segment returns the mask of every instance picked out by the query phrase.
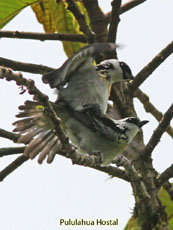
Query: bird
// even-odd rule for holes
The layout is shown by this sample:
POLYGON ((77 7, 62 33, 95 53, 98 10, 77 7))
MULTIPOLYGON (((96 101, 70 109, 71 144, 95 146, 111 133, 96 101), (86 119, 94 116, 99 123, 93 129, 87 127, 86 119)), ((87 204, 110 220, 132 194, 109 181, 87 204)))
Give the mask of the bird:
MULTIPOLYGON (((76 151, 82 154, 101 154, 101 165, 106 166, 110 164, 117 155, 122 154, 138 132, 148 121, 146 120, 141 121, 137 118, 133 117, 129 117, 119 120, 114 120, 104 116, 97 115, 96 113, 89 117, 85 112, 79 112, 74 110, 67 106, 51 102, 52 107, 61 121, 61 125, 66 135, 72 143, 77 149, 76 151)), ((18 132, 20 136, 17 142, 26 144, 24 155, 32 159, 39 155, 38 162, 42 163, 47 156, 47 163, 51 163, 61 147, 60 141, 54 130, 54 126, 47 114, 46 114, 44 105, 40 102, 27 100, 23 105, 19 106, 20 113, 16 117, 21 119, 14 122, 15 127, 14 132, 18 132)))
POLYGON ((117 59, 113 59, 105 60, 95 66, 94 63, 94 59, 99 56, 97 55, 110 53, 115 52, 115 48, 118 46, 113 43, 94 43, 96 44, 89 45, 82 48, 76 53, 68 59, 65 62, 61 67, 56 70, 47 73, 43 75, 42 79, 44 83, 49 84, 51 88, 56 88, 58 92, 57 103, 65 104, 72 108, 75 111, 84 111, 93 110, 101 115, 106 114, 107 108, 108 99, 110 95, 111 87, 113 83, 123 81, 132 80, 133 76, 130 67, 124 62, 122 62, 117 59))

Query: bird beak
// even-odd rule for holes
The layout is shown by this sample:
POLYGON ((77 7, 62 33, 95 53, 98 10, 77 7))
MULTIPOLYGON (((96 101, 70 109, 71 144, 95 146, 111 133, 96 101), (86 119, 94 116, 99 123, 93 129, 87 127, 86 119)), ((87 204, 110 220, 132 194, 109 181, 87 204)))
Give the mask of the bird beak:
POLYGON ((141 127, 149 122, 148 120, 143 120, 145 121, 141 121, 138 123, 138 127, 141 128, 141 127))

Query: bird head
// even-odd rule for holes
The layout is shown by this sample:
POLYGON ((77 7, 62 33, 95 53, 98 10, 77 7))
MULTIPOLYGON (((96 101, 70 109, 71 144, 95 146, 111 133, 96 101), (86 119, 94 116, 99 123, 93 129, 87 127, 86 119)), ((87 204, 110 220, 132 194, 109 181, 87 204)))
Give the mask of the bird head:
POLYGON ((149 122, 150 121, 145 120, 141 121, 137 118, 133 117, 126 117, 128 118, 123 118, 125 119, 120 120, 125 128, 126 129, 126 133, 128 137, 129 141, 130 142, 142 127, 143 126, 149 122))
POLYGON ((132 73, 129 67, 126 63, 122 62, 120 62, 116 59, 110 59, 108 60, 102 61, 101 63, 96 66, 96 71, 103 75, 104 74, 106 79, 112 83, 129 80, 133 79, 132 73))

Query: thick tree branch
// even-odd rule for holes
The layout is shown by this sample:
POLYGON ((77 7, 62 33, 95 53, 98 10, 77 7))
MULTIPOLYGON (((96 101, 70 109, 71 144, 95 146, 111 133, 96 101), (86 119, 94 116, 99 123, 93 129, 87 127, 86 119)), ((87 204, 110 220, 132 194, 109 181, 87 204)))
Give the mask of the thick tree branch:
POLYGON ((42 41, 49 40, 58 41, 56 40, 65 41, 69 41, 76 42, 87 43, 87 39, 88 40, 84 35, 78 34, 72 34, 48 33, 41 33, 31 32, 13 31, 7 31, 1 30, 0 33, 0 38, 10 38, 27 39, 39 40, 42 41))
POLYGON ((17 134, 15 134, 13 133, 0 128, 0 137, 5 138, 11 140, 16 143, 18 139, 19 135, 17 134))
POLYGON ((71 11, 78 22, 80 27, 80 31, 84 33, 87 36, 89 41, 92 42, 94 41, 94 34, 90 29, 86 21, 85 15, 81 13, 76 4, 74 1, 75 0, 67 0, 68 6, 68 8, 67 9, 71 11))
POLYGON ((123 166, 125 168, 126 172, 132 183, 134 183, 136 188, 136 191, 134 191, 134 195, 139 197, 139 199, 144 200, 146 200, 148 202, 150 201, 150 197, 142 180, 142 178, 136 170, 135 168, 128 159, 123 156, 120 156, 115 159, 116 166, 123 166))
POLYGON ((111 4, 112 6, 112 10, 110 20, 110 25, 108 33, 108 42, 110 42, 115 43, 116 41, 117 34, 118 24, 120 20, 119 16, 121 3, 122 0, 113 0, 111 4))
POLYGON ((107 26, 106 17, 102 11, 101 10, 98 4, 98 0, 82 0, 85 7, 88 13, 90 20, 90 22, 92 30, 95 34, 96 42, 106 42, 107 40, 107 26))
POLYGON ((148 143, 145 147, 143 151, 142 152, 142 156, 145 157, 150 157, 152 152, 159 142, 161 137, 170 123, 171 119, 172 121, 173 115, 173 103, 164 115, 160 122, 158 126, 155 130, 148 143))
POLYGON ((151 62, 146 65, 136 76, 134 80, 130 83, 129 82, 129 86, 128 90, 131 95, 134 94, 134 93, 137 89, 152 73, 159 65, 165 61, 167 57, 168 57, 172 54, 173 50, 173 41, 171 41, 162 51, 153 58, 151 62))
POLYGON ((23 155, 21 156, 20 156, 5 168, 1 171, 0 172, 0 181, 2 182, 5 178, 6 177, 16 169, 29 159, 29 158, 23 155))
POLYGON ((155 221, 155 216, 157 216, 157 214, 153 207, 152 201, 152 197, 151 196, 147 190, 146 183, 145 185, 141 175, 137 172, 135 168, 128 159, 122 156, 120 156, 115 160, 117 165, 118 166, 122 166, 125 168, 126 172, 129 177, 130 178, 136 203, 136 208, 138 219, 139 221, 140 219, 141 226, 141 230, 153 229, 152 228, 152 227, 155 221))
MULTIPOLYGON (((142 3, 146 1, 147 0, 130 0, 130 1, 122 5, 121 4, 120 10, 120 14, 126 13, 125 12, 130 10, 131 9, 132 9, 142 3)), ((109 12, 105 14, 107 19, 107 23, 108 23, 110 22, 111 12, 109 12)))
POLYGON ((0 65, 3 66, 10 68, 12 68, 14 70, 26 72, 37 74, 44 74, 53 70, 54 70, 53 68, 41 65, 34 64, 21 62, 16 61, 0 57, 0 65))
POLYGON ((157 186, 160 187, 167 181, 171 178, 173 178, 173 163, 171 166, 167 168, 164 172, 162 172, 157 180, 158 182, 157 181, 157 186))
POLYGON ((15 154, 25 153, 24 152, 25 147, 8 147, 6 148, 0 148, 0 157, 7 156, 15 154))
MULTIPOLYGON (((148 112, 153 115, 156 119, 158 121, 160 121, 162 119, 163 115, 150 101, 148 96, 139 89, 137 89, 134 94, 134 97, 137 97, 143 105, 146 112, 148 112)), ((168 129, 167 127, 166 131, 173 139, 173 128, 170 126, 168 126, 168 129)))

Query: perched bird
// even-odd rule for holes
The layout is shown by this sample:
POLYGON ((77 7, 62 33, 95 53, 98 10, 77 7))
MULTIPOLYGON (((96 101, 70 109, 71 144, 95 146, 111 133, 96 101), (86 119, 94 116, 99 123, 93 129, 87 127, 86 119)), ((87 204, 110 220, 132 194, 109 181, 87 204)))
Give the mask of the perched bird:
POLYGON ((133 78, 130 68, 124 62, 120 62, 116 59, 106 60, 95 66, 93 63, 94 59, 97 55, 106 53, 110 53, 115 51, 116 45, 112 43, 97 43, 82 48, 65 62, 60 68, 56 70, 43 75, 43 82, 49 84, 51 88, 56 88, 58 91, 58 97, 57 102, 67 105, 76 111, 82 111, 87 110, 91 108, 101 115, 106 113, 108 99, 110 95, 111 86, 114 82, 118 82, 128 80, 133 78))
MULTIPOLYGON (((116 120, 110 119, 104 116, 94 115, 90 117, 84 112, 78 112, 58 104, 52 103, 52 105, 57 115, 61 120, 62 127, 66 135, 77 148, 77 151, 81 153, 101 153, 102 157, 102 165, 108 165, 117 155, 122 153, 138 132, 142 126, 146 124, 149 121, 139 121, 139 119, 132 117, 125 118, 120 120, 116 120)), ((46 114, 43 106, 39 102, 31 101, 26 101, 25 104, 18 108, 22 111, 15 117, 22 118, 13 124, 17 127, 13 130, 21 134, 18 142, 28 144, 25 149, 24 155, 28 156, 32 159, 39 154, 38 162, 41 163, 47 156, 47 162, 50 163, 53 161, 55 155, 60 148, 60 142, 58 138, 55 134, 53 125, 50 119, 46 114)))

